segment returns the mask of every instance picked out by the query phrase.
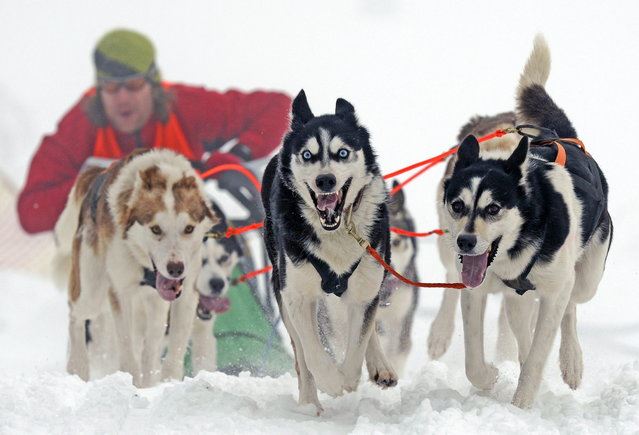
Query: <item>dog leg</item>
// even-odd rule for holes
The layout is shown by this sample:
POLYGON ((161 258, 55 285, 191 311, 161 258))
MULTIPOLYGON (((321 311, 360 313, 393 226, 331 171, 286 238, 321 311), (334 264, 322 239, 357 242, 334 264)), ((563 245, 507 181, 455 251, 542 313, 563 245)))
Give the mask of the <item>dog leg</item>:
POLYGON ((134 350, 133 342, 135 338, 133 332, 133 319, 134 303, 133 298, 130 294, 123 297, 118 297, 119 293, 109 290, 109 298, 113 314, 115 327, 118 339, 118 350, 120 361, 120 370, 132 374, 134 385, 141 387, 142 376, 138 359, 138 355, 134 350))
POLYGON ((508 292, 503 298, 502 303, 505 307, 506 315, 508 323, 505 327, 512 331, 517 341, 518 361, 522 367, 529 353, 532 341, 530 326, 531 319, 534 309, 534 298, 531 292, 520 296, 512 292, 508 292))
POLYGON ((216 354, 216 339, 213 332, 214 319, 208 320, 194 319, 192 338, 192 350, 193 372, 195 374, 202 370, 212 372, 217 369, 216 354))
POLYGON ((320 341, 317 317, 317 298, 305 296, 296 295, 292 301, 284 291, 283 299, 286 304, 290 321, 296 332, 303 347, 301 352, 304 356, 305 363, 312 374, 317 385, 321 390, 334 397, 342 394, 344 376, 333 359, 329 355, 320 341))
POLYGON ((180 298, 170 304, 170 327, 169 331, 167 353, 162 364, 161 377, 162 380, 176 379, 181 380, 183 376, 183 360, 191 333, 198 301, 198 296, 192 285, 185 285, 180 298))
POLYGON ((578 340, 576 325, 576 303, 569 302, 563 317, 561 324, 560 366, 562 377, 564 381, 570 388, 574 390, 578 388, 581 382, 583 374, 583 360, 581 347, 578 340))
POLYGON ((73 309, 73 304, 70 305, 69 322, 69 352, 67 364, 67 372, 78 376, 85 381, 89 380, 90 371, 89 366, 89 359, 87 351, 85 328, 85 319, 81 318, 76 318, 73 309))
POLYGON ((500 306, 500 310, 498 320, 498 332, 496 346, 496 357, 497 361, 515 361, 518 354, 518 347, 516 339, 508 321, 505 296, 503 296, 500 306))
MULTIPOLYGON (((344 390, 349 391, 355 391, 359 383, 363 363, 373 331, 378 301, 377 297, 366 305, 358 303, 351 303, 347 305, 348 313, 348 332, 345 356, 342 365, 342 371, 344 375, 344 390)), ((398 378, 386 360, 378 340, 377 334, 375 331, 375 339, 370 350, 370 361, 366 362, 371 367, 370 378, 379 377, 374 381, 380 385, 391 386, 398 378)))
MULTIPOLYGON (((375 328, 371 328, 372 330, 365 355, 367 368, 370 380, 375 383, 383 389, 397 385, 398 377, 393 368, 394 366, 390 364, 384 352, 380 343, 378 334, 375 328)), ((408 352, 407 351, 399 354, 402 360, 402 367, 408 352)))
MULTIPOLYGON (((455 289, 444 290, 443 298, 438 312, 435 318, 432 322, 428 338, 428 355, 433 360, 439 359, 449 348, 454 330, 455 317, 457 304, 459 299, 460 291, 455 289)), ((448 282, 454 282, 459 279, 457 277, 457 272, 447 272, 446 277, 448 282)))
POLYGON ((142 344, 142 383, 146 388, 156 384, 160 375, 161 367, 161 354, 163 350, 167 316, 169 303, 159 298, 155 293, 145 298, 144 305, 144 312, 146 320, 143 333, 144 341, 142 344))
POLYGON ((568 284, 560 287, 559 293, 553 294, 549 291, 545 292, 538 290, 541 295, 539 313, 531 349, 522 367, 517 387, 512 402, 516 407, 527 408, 531 407, 540 385, 544 367, 566 308, 573 282, 568 284))
POLYGON ((484 315, 487 295, 480 290, 473 289, 463 291, 461 297, 461 304, 463 321, 465 352, 465 364, 467 379, 477 388, 484 390, 490 390, 496 382, 498 371, 492 364, 486 364, 484 353, 484 315))
POLYGON ((298 377, 298 384, 299 396, 298 403, 301 405, 311 404, 315 405, 318 417, 324 411, 319 401, 317 393, 317 388, 313 376, 307 366, 303 346, 299 336, 289 317, 285 304, 281 304, 281 310, 282 320, 290 336, 294 352, 295 362, 295 366, 298 377))

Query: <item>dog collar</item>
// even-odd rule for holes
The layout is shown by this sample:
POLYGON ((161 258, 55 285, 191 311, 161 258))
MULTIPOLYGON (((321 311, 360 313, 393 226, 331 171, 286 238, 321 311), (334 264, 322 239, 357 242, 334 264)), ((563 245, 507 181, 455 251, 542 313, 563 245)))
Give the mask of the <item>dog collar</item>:
POLYGON ((156 282, 156 276, 155 272, 145 267, 143 270, 143 277, 141 281, 140 280, 140 285, 146 285, 155 288, 156 282))

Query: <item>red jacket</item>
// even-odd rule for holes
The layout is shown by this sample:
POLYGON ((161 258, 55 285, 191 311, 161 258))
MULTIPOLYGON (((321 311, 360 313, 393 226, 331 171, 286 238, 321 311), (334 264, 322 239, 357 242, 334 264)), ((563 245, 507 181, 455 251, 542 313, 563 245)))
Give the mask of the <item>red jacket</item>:
MULTIPOLYGON (((196 159, 200 160, 204 152, 204 143, 215 141, 223 143, 234 138, 251 150, 252 158, 264 157, 278 146, 288 126, 288 115, 291 101, 289 97, 280 93, 259 91, 246 94, 236 91, 221 93, 202 88, 183 85, 171 85, 170 89, 174 96, 171 108, 180 125, 196 159)), ((90 121, 84 109, 87 96, 85 96, 64 116, 54 134, 45 136, 32 160, 25 186, 18 199, 18 212, 21 224, 26 231, 30 233, 52 230, 66 203, 67 196, 85 160, 93 155, 98 128, 90 121)), ((135 134, 116 134, 119 145, 125 155, 134 150, 136 142, 135 134)), ((205 164, 209 167, 224 163, 237 163, 239 159, 235 155, 216 152, 205 164)), ((152 147, 156 120, 152 119, 141 130, 142 143, 146 147, 152 147)))

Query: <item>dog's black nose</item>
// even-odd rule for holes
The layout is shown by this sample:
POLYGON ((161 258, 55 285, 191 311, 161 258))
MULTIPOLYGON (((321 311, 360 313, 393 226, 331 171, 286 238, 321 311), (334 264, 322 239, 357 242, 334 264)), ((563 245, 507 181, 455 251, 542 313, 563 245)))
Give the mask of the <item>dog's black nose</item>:
POLYGON ((171 261, 167 263, 167 270, 170 276, 174 278, 176 278, 182 275, 184 271, 184 264, 181 262, 175 262, 171 261))
POLYGON ((336 185, 336 179, 334 175, 330 174, 319 175, 316 179, 316 184, 318 188, 324 192, 332 192, 336 185))
POLYGON ((477 243, 477 239, 475 235, 467 234, 463 234, 458 236, 457 243, 462 252, 469 252, 473 250, 477 243))
POLYGON ((220 294, 224 288, 225 283, 223 279, 219 278, 214 278, 210 279, 209 284, 211 291, 212 294, 220 294))

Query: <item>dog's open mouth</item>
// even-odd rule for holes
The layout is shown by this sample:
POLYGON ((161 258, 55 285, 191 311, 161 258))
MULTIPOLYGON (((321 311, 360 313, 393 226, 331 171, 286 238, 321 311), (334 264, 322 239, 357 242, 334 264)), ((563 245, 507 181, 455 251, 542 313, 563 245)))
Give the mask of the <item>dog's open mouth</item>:
POLYGON ((341 222, 341 216, 344 206, 344 201, 353 178, 349 178, 344 184, 340 190, 332 193, 316 193, 307 185, 312 199, 319 217, 321 225, 325 230, 330 231, 336 230, 339 226, 341 222))
POLYGON ((171 279, 167 278, 160 273, 157 269, 154 262, 153 263, 154 270, 155 276, 155 288, 163 299, 170 302, 176 299, 181 295, 184 278, 178 279, 171 279))
POLYGON ((492 263, 496 255, 501 237, 492 242, 492 243, 487 251, 479 255, 458 255, 462 265, 461 278, 464 285, 471 288, 477 287, 482 284, 486 276, 487 269, 492 263))
POLYGON ((211 312, 213 312, 217 314, 221 314, 229 310, 230 306, 230 301, 227 297, 213 296, 206 296, 199 294, 199 301, 197 309, 197 314, 200 319, 207 320, 212 317, 211 312))

